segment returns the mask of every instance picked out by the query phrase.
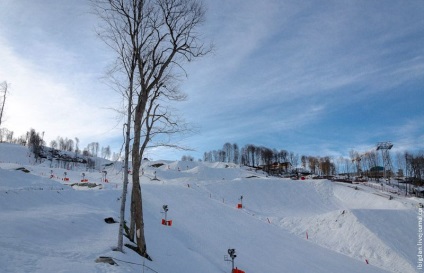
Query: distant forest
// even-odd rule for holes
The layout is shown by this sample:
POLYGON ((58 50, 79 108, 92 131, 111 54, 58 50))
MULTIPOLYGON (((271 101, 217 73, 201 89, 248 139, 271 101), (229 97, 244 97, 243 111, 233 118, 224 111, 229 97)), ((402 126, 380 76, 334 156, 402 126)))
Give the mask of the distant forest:
POLYGON ((289 151, 283 149, 279 150, 262 146, 257 146, 252 144, 248 144, 240 148, 238 144, 225 143, 222 148, 222 149, 205 152, 203 156, 203 161, 208 162, 224 162, 245 165, 243 166, 258 167, 265 167, 275 164, 284 164, 289 167, 288 170, 292 171, 296 169, 303 168, 305 172, 309 168, 312 173, 327 175, 331 175, 336 173, 336 166, 332 161, 330 157, 299 156, 299 154, 289 151))
MULTIPOLYGON (((289 151, 248 144, 240 148, 238 144, 225 143, 221 149, 204 152, 203 161, 208 162, 224 162, 238 164, 246 166, 266 168, 270 166, 285 163, 288 167, 287 172, 295 172, 301 169, 312 174, 325 176, 342 175, 373 178, 378 179, 384 176, 382 155, 377 149, 364 152, 361 153, 357 151, 351 150, 348 157, 316 156, 302 155, 289 151)), ((385 177, 404 179, 419 185, 423 184, 424 180, 424 151, 414 153, 406 152, 398 152, 393 155, 389 154, 389 158, 386 159, 386 165, 388 169, 385 177)), ((191 158, 186 156, 182 160, 191 158)))
MULTIPOLYGON (((80 156, 89 157, 99 157, 114 161, 120 160, 120 154, 111 152, 110 146, 100 147, 99 142, 92 142, 82 149, 79 146, 80 141, 78 137, 70 138, 58 136, 55 140, 50 141, 49 146, 53 150, 64 151, 74 153, 76 157, 80 156)), ((24 146, 28 146, 36 157, 42 155, 41 150, 48 145, 44 140, 44 132, 38 132, 34 129, 30 129, 26 134, 15 138, 14 136, 14 132, 4 128, 0 128, 0 143, 3 142, 18 144, 24 146)))

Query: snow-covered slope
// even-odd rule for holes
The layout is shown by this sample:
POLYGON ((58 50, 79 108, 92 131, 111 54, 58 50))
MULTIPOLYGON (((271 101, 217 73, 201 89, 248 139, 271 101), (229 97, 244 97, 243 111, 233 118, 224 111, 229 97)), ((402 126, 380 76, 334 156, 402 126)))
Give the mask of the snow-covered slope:
POLYGON ((107 217, 118 219, 122 183, 121 166, 114 165, 106 167, 109 183, 104 182, 102 171, 88 172, 81 165, 69 170, 49 168, 49 164, 34 165, 25 147, 8 144, 0 144, 0 231, 0 272, 146 272, 231 272, 231 265, 223 260, 228 248, 235 248, 237 253, 236 266, 248 272, 416 272, 417 200, 396 197, 392 200, 373 194, 373 190, 361 186, 356 190, 343 184, 337 184, 324 180, 296 181, 274 178, 230 164, 191 162, 144 162, 143 169, 142 186, 147 248, 154 261, 144 261, 129 249, 122 253, 111 251, 116 244, 118 224, 106 224, 103 219, 107 217), (82 172, 89 181, 101 185, 90 190, 86 187, 69 186, 80 181, 82 172), (161 219, 165 216, 161 212, 164 203, 169 207, 168 216, 173 222, 172 226, 161 226, 161 219), (114 257, 119 266, 93 262, 100 256, 114 257), (243 209, 236 209, 240 196, 243 196, 243 209), (18 167, 25 167, 30 173, 21 172, 18 167), (65 171, 69 181, 63 181, 65 171))

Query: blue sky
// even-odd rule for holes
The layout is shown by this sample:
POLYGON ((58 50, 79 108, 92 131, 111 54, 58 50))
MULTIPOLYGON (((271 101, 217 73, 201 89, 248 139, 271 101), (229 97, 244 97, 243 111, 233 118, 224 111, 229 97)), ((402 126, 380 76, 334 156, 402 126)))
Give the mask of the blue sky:
MULTIPOLYGON (((175 106, 187 121, 197 126, 199 132, 191 136, 177 139, 180 144, 191 146, 196 152, 184 152, 160 149, 150 151, 148 156, 154 159, 179 159, 182 154, 190 154, 201 159, 203 152, 221 148, 225 142, 237 143, 241 146, 250 143, 307 155, 347 156, 351 149, 362 152, 373 149, 378 141, 393 141, 393 152, 424 149, 424 16, 424 2, 420 0, 402 1, 387 0, 339 1, 302 1, 206 0, 207 18, 202 30, 205 41, 212 41, 215 46, 214 53, 185 66, 189 76, 180 85, 188 95, 188 100, 175 106)), ((30 128, 45 132, 47 140, 60 136, 81 139, 81 146, 97 140, 100 145, 118 147, 122 139, 122 126, 111 108, 122 104, 119 95, 107 87, 101 80, 107 67, 113 61, 113 55, 97 37, 94 30, 96 18, 89 12, 88 1, 20 0, 1 0, 0 5, 0 81, 6 80, 12 85, 5 110, 6 120, 3 125, 20 135, 30 128)))

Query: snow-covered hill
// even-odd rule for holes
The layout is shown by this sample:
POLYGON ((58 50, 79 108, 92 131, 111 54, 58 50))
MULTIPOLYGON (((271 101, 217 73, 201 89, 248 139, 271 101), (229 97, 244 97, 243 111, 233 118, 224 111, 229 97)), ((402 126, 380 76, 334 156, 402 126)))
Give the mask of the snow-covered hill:
POLYGON ((110 165, 99 171, 86 171, 82 165, 66 169, 52 168, 50 163, 35 164, 25 147, 1 143, 0 148, 0 272, 182 272, 231 272, 231 265, 223 260, 229 247, 237 251, 236 266, 246 272, 318 272, 417 272, 418 200, 396 196, 392 200, 376 194, 376 190, 361 186, 355 189, 346 184, 333 183, 326 180, 293 180, 269 177, 264 174, 231 164, 194 162, 144 161, 142 186, 147 248, 154 261, 145 261, 128 248, 125 253, 111 251, 116 246, 118 224, 106 224, 103 219, 110 216, 118 220, 122 182, 121 165, 110 165), (161 212, 163 204, 169 205, 168 218, 173 221, 172 226, 161 226, 161 219, 165 216, 161 212), (100 256, 113 257, 119 266, 94 262, 100 256), (86 180, 97 185, 93 188, 71 185, 80 182, 83 173, 86 180), (242 195, 243 209, 236 209, 242 195), (103 170, 107 172, 108 182, 104 182, 103 170))

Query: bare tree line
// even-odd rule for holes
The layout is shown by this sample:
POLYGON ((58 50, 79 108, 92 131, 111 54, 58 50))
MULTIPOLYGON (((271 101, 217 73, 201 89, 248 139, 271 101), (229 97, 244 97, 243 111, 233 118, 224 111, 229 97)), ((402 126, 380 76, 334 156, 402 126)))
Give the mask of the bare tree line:
POLYGON ((0 143, 5 142, 19 144, 21 144, 21 141, 15 138, 14 137, 14 132, 5 128, 0 128, 0 143))
POLYGON ((421 151, 416 154, 415 155, 411 153, 405 152, 403 156, 404 156, 405 164, 405 175, 409 177, 410 177, 411 181, 414 184, 419 185, 423 185, 424 177, 424 151, 421 151))
MULTIPOLYGON (((110 146, 105 146, 100 147, 99 142, 92 142, 87 145, 83 150, 80 150, 80 142, 79 138, 75 137, 74 139, 65 137, 58 136, 55 140, 51 140, 49 144, 49 148, 63 151, 74 152, 76 156, 80 155, 88 157, 99 157, 113 161, 117 161, 121 159, 121 154, 119 153, 112 152, 110 146)), ((37 148, 34 150, 38 151, 38 146, 46 146, 46 142, 43 140, 44 132, 38 133, 35 129, 31 129, 25 134, 17 138, 14 138, 14 132, 5 128, 0 128, 0 143, 4 142, 9 143, 18 144, 24 146, 29 146, 32 150, 34 145, 37 148)))
POLYGON ((235 143, 225 143, 221 149, 205 152, 203 156, 203 160, 207 162, 225 162, 239 164, 253 167, 257 167, 261 165, 267 165, 276 162, 280 163, 289 162, 293 166, 297 166, 299 158, 298 154, 293 153, 286 150, 277 150, 262 146, 257 146, 253 144, 247 144, 241 148, 239 148, 239 145, 235 143))
MULTIPOLYGON (((335 158, 331 156, 312 156, 300 155, 284 150, 279 150, 266 147, 248 144, 239 149, 238 144, 225 143, 221 149, 204 152, 203 157, 203 161, 208 162, 225 162, 239 164, 254 167, 265 166, 277 163, 290 163, 291 168, 290 171, 296 171, 296 168, 300 167, 308 171, 312 174, 323 176, 342 175, 360 177, 365 177, 369 179, 378 179, 383 178, 382 167, 382 159, 377 150, 372 150, 361 153, 353 150, 349 151, 349 157, 343 157, 335 158)), ((424 152, 421 151, 413 153, 406 151, 396 153, 391 162, 394 162, 397 169, 395 170, 393 165, 388 175, 393 178, 403 178, 413 182, 419 186, 424 180, 424 152)))

